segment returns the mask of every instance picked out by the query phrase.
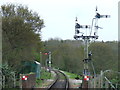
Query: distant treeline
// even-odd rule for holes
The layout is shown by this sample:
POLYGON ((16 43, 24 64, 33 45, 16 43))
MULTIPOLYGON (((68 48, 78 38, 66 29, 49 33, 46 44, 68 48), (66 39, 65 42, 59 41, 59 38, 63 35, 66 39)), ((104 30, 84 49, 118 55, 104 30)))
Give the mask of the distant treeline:
MULTIPOLYGON (((49 51, 53 52, 52 53, 52 66, 63 70, 75 73, 82 74, 83 70, 83 65, 84 65, 83 61, 84 57, 84 42, 79 40, 65 40, 55 39, 51 39, 49 40, 44 42, 44 46, 46 50, 46 52, 49 51)), ((117 71, 118 67, 118 43, 117 41, 113 41, 101 42, 97 41, 90 44, 89 49, 92 53, 92 62, 94 66, 96 73, 100 73, 101 70, 106 70, 111 69, 117 71)), ((89 68, 91 72, 92 75, 93 73, 93 69, 91 65, 91 63, 89 63, 89 68)))

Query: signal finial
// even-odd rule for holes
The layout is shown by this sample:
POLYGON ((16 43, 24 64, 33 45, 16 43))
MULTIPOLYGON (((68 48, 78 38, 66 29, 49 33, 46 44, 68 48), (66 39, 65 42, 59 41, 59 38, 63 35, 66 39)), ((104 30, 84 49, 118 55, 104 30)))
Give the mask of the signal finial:
POLYGON ((77 22, 77 16, 75 21, 77 22))
POLYGON ((96 5, 96 7, 96 13, 98 10, 96 5))

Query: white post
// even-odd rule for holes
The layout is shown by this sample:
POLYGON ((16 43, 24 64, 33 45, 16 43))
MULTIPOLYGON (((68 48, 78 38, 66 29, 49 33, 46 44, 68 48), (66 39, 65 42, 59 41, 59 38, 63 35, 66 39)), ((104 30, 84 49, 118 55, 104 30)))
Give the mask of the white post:
POLYGON ((3 77, 2 73, 2 70, 0 70, 0 90, 2 89, 2 80, 3 82, 2 75, 3 77))
POLYGON ((103 88, 103 71, 101 71, 101 88, 103 88))
POLYGON ((15 73, 13 73, 14 79, 14 89, 16 86, 16 80, 15 73))
POLYGON ((2 81, 3 79, 2 84, 2 88, 5 88, 5 77, 6 76, 2 75, 2 81))
POLYGON ((20 74, 20 78, 19 85, 21 90, 22 90, 22 74, 20 74))

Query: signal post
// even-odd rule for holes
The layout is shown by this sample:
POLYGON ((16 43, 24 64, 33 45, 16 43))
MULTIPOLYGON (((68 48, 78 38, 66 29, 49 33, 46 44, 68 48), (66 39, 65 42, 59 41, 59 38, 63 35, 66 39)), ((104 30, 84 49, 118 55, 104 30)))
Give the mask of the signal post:
MULTIPOLYGON (((78 23, 77 16, 75 22, 76 22, 75 25, 75 32, 74 39, 79 40, 77 39, 82 39, 84 42, 84 57, 83 61, 84 65, 83 74, 83 79, 82 88, 88 88, 88 82, 90 79, 90 74, 88 65, 91 61, 91 58, 92 54, 93 53, 89 52, 88 48, 91 40, 92 40, 96 41, 94 40, 98 39, 98 31, 99 27, 101 30, 102 28, 98 26, 98 19, 103 18, 108 18, 111 16, 109 15, 100 15, 97 11, 98 11, 96 6, 96 13, 96 14, 94 18, 92 20, 92 25, 81 25, 78 23), (84 31, 82 32, 78 29, 84 29, 84 31)), ((94 75, 95 73, 94 69, 93 67, 94 75)))

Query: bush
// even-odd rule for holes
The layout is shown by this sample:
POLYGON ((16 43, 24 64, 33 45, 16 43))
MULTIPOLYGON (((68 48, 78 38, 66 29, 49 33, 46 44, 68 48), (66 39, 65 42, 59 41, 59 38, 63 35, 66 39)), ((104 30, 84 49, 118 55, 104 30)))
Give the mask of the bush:
POLYGON ((12 71, 11 67, 10 67, 6 64, 5 64, 0 67, 2 71, 2 77, 4 77, 6 78, 1 81, 5 82, 3 84, 3 88, 10 88, 14 87, 14 82, 15 76, 15 72, 12 71))

